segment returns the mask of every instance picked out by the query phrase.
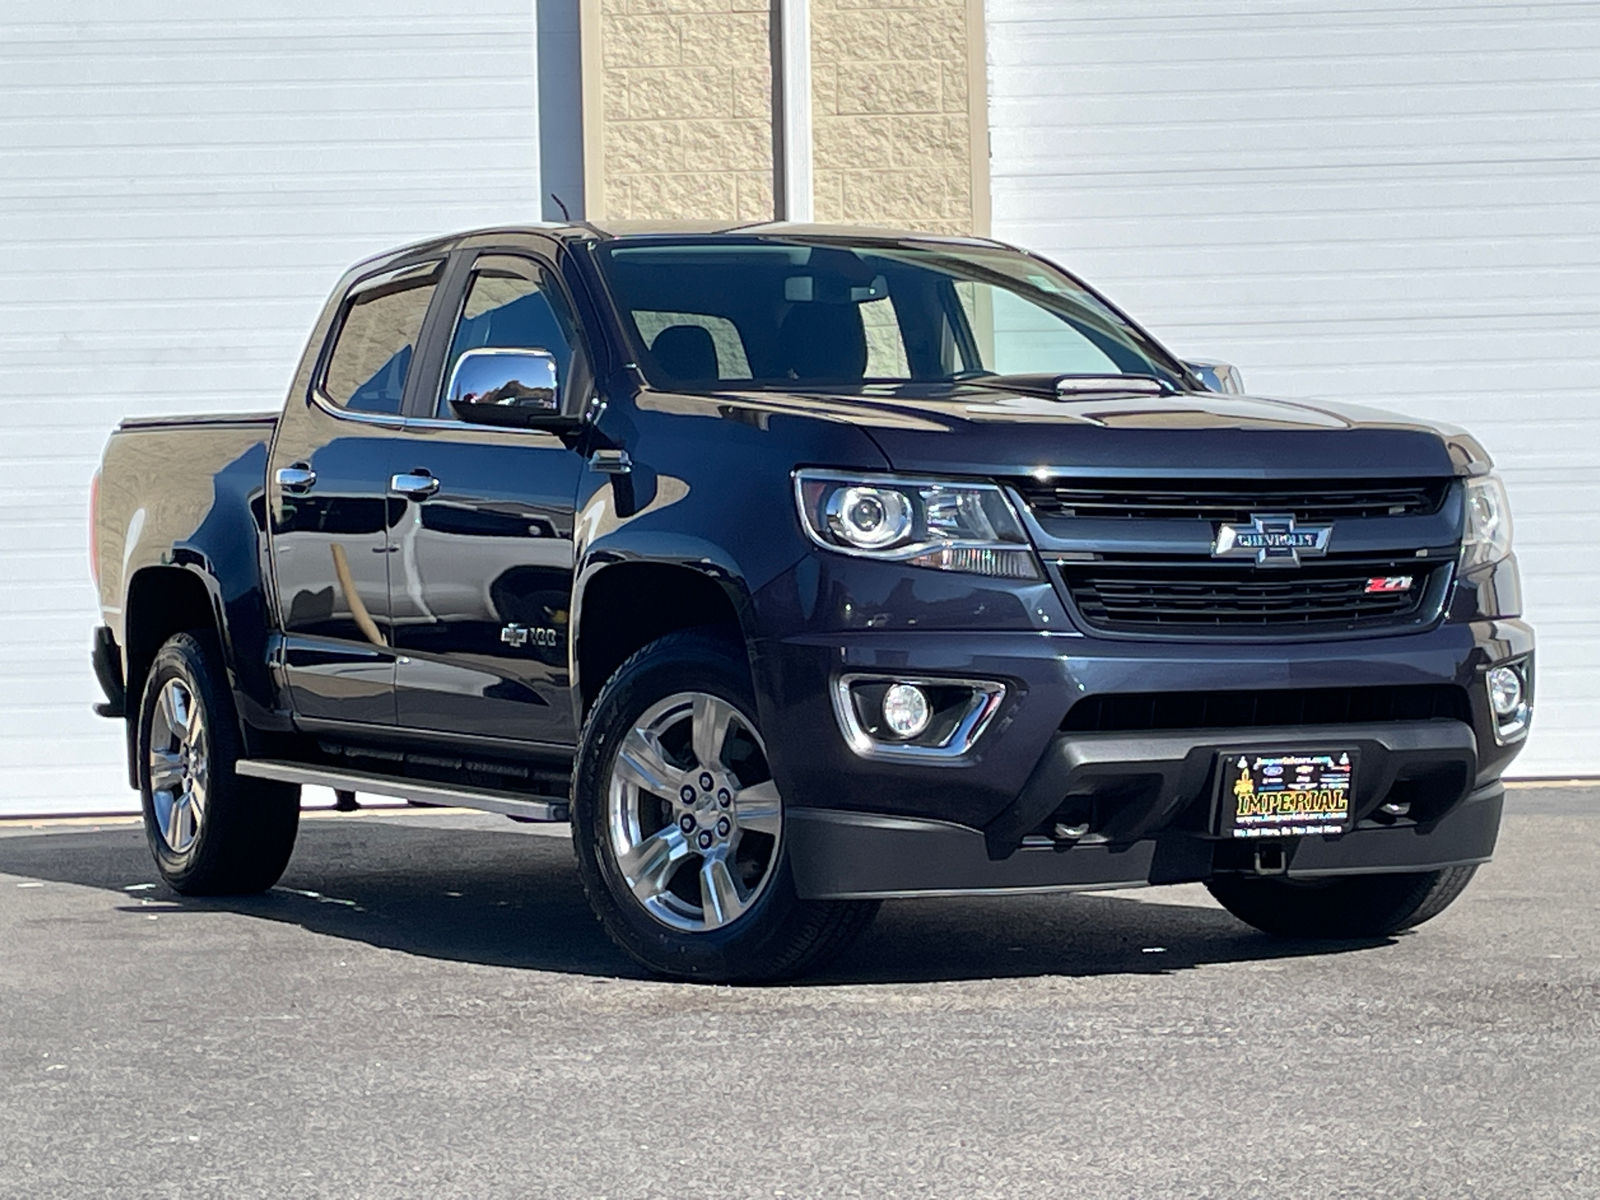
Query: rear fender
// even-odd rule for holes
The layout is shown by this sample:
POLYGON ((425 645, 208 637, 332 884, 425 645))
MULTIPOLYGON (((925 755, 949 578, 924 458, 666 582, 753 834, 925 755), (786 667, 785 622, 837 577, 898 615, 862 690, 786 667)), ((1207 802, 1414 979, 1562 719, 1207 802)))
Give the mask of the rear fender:
POLYGON ((266 450, 264 441, 254 445, 212 476, 209 503, 188 503, 181 493, 148 514, 135 514, 123 552, 125 589, 119 623, 130 709, 136 708, 146 671, 161 641, 191 624, 202 610, 220 648, 248 746, 251 729, 280 730, 289 728, 268 663, 270 611, 266 595, 264 477, 266 450), (194 599, 196 587, 204 598, 203 605, 194 599))

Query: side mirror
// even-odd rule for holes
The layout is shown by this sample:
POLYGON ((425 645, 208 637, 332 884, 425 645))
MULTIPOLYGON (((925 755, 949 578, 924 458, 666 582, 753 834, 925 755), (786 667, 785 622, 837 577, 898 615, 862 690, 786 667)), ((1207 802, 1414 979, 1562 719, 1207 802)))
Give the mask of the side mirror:
POLYGON ((554 429, 575 423, 560 413, 558 367, 553 355, 542 349, 476 348, 461 354, 452 371, 446 393, 453 411, 464 422, 509 427, 554 429))
POLYGON ((1236 367, 1228 363, 1203 360, 1190 360, 1184 364, 1194 375, 1198 377, 1208 390, 1219 393, 1234 395, 1241 395, 1244 391, 1242 376, 1236 367))

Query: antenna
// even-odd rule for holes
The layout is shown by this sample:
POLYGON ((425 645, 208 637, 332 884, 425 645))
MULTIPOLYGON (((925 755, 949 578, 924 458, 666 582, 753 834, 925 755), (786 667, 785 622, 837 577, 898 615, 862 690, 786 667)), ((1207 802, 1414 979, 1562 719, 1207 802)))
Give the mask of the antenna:
POLYGON ((557 194, 551 192, 551 198, 560 209, 566 221, 571 222, 570 214, 566 205, 557 194))

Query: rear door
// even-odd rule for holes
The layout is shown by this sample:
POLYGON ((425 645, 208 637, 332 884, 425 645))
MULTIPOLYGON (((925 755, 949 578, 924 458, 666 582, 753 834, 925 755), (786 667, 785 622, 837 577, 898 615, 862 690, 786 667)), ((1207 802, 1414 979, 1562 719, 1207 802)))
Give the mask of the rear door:
POLYGON ((431 260, 359 281, 347 294, 307 396, 289 398, 267 470, 271 510, 271 551, 285 643, 281 661, 285 681, 296 715, 305 718, 385 725, 394 724, 394 650, 389 605, 389 526, 403 508, 389 498, 391 463, 402 426, 403 401, 420 341, 423 323, 440 281, 443 262, 431 260))
POLYGON ((463 351, 479 347, 542 349, 556 357, 564 405, 573 405, 582 380, 590 377, 570 300, 550 263, 525 254, 481 253, 459 279, 438 390, 407 419, 395 464, 396 480, 410 494, 391 493, 403 506, 391 530, 390 593, 397 661, 398 722, 403 727, 567 746, 576 742, 569 700, 569 607, 573 581, 575 496, 584 462, 553 433, 467 424, 457 419, 446 399, 452 368, 463 351))

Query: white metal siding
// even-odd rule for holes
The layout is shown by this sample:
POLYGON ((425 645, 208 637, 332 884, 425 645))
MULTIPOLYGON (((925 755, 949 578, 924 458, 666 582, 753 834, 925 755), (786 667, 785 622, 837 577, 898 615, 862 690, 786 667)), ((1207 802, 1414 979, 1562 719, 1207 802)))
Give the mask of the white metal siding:
POLYGON ((112 810, 132 805, 121 767, 121 726, 90 714, 99 694, 86 658, 96 614, 86 549, 88 483, 107 433, 124 415, 276 408, 319 305, 343 268, 358 258, 435 232, 541 216, 533 0, 285 0, 269 5, 219 0, 6 0, 0 20, 0 814, 112 810))
POLYGON ((1600 537, 1600 111, 1600 5, 1590 3, 1304 0, 1217 5, 1206 0, 988 0, 994 225, 997 235, 1054 255, 1108 292, 1181 353, 1236 362, 1251 392, 1361 401, 1467 426, 1498 460, 1510 486, 1530 617, 1540 637, 1538 717, 1518 774, 1600 774, 1600 537))

